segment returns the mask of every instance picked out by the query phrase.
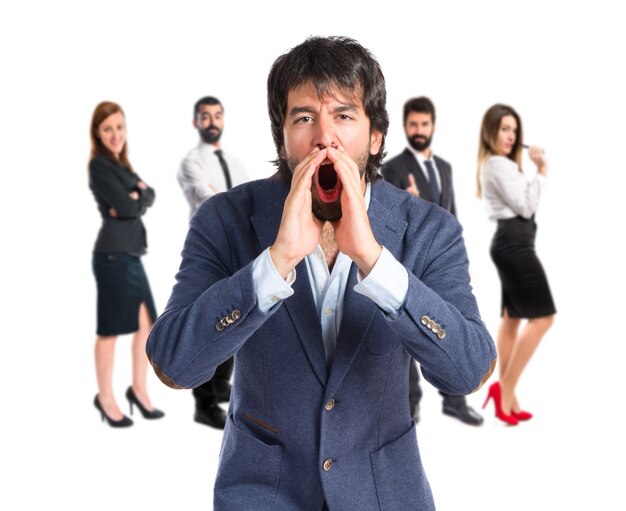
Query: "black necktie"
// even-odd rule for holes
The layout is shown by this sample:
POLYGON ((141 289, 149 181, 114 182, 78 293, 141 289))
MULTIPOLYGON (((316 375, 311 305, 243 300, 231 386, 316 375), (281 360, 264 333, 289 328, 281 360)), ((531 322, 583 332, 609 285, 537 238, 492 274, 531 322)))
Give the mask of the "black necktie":
POLYGON ((230 175, 227 163, 224 158, 221 149, 217 149, 219 150, 215 150, 215 153, 218 158, 223 171, 226 183, 227 190, 230 190, 232 188, 232 184, 230 175))
POLYGON ((436 204, 440 204, 440 192, 436 177, 435 170, 431 161, 426 159, 424 163, 425 163, 427 170, 433 200, 436 204))

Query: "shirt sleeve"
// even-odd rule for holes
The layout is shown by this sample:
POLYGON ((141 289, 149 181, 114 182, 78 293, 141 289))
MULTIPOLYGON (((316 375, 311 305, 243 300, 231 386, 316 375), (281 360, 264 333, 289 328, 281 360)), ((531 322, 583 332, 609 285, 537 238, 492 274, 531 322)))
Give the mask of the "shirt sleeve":
POLYGON ((529 182, 524 175, 516 167, 516 165, 512 162, 492 158, 489 162, 488 177, 493 183, 495 188, 503 201, 513 212, 525 218, 529 218, 533 216, 537 210, 542 189, 545 183, 545 176, 538 174, 529 182))
POLYGON ((384 311, 388 314, 394 316, 398 315, 406 299, 408 288, 408 276, 406 268, 399 262, 394 257, 384 246, 378 259, 370 273, 364 278, 359 270, 357 278, 358 282, 354 287, 354 291, 359 293, 369 298, 373 301, 384 311))
POLYGON ((252 273, 255 292, 259 309, 265 313, 269 312, 276 304, 292 295, 294 292, 291 286, 295 282, 296 276, 296 269, 292 270, 284 281, 281 276, 273 264, 268 248, 257 257, 253 263, 252 273))
POLYGON ((202 202, 206 199, 214 194, 210 187, 205 175, 202 170, 202 166, 200 162, 191 158, 185 158, 181 164, 180 175, 180 182, 184 192, 190 202, 196 205, 202 202))

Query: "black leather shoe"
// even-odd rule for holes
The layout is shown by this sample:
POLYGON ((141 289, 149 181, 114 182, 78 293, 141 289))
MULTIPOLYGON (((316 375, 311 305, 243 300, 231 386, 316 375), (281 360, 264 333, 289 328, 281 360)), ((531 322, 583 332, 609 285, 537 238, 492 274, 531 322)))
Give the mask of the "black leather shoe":
POLYGON ((454 396, 453 399, 444 398, 442 412, 447 415, 458 419, 464 423, 469 425, 478 426, 483 423, 483 417, 477 413, 474 409, 467 405, 466 399, 462 396, 454 396))
POLYGON ((411 403, 410 406, 410 414, 413 420, 416 424, 419 423, 420 417, 420 410, 419 403, 411 403))
POLYGON ((119 420, 115 420, 108 416, 104 411, 100 403, 98 394, 94 399, 94 406, 99 410, 101 415, 102 421, 106 421, 110 427, 119 428, 129 427, 133 425, 133 421, 129 417, 125 416, 119 420))
POLYGON ((225 427, 227 415, 223 409, 216 404, 212 404, 205 408, 196 408, 194 417, 194 421, 218 429, 224 429, 225 427))
POLYGON ((144 419, 156 419, 161 418, 165 415, 163 411, 155 408, 151 410, 147 409, 140 401, 137 397, 132 388, 132 386, 129 386, 126 392, 126 397, 129 403, 130 409, 130 414, 133 415, 133 406, 136 405, 139 409, 144 419))
POLYGON ((213 387, 215 395, 215 399, 216 399, 218 403, 224 403, 230 401, 231 393, 231 388, 232 390, 231 384, 227 381, 221 380, 217 380, 213 382, 213 387))

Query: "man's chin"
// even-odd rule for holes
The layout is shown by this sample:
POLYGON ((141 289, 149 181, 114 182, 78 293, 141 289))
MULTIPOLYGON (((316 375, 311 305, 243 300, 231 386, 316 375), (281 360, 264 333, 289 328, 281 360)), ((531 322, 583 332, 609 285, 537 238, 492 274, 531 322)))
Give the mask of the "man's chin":
POLYGON ((427 140, 419 139, 420 140, 413 139, 409 139, 409 143, 413 149, 419 152, 424 151, 429 148, 431 143, 431 139, 425 139, 427 140))
POLYGON ((340 201, 332 203, 313 202, 312 208, 312 212, 315 217, 319 220, 325 222, 331 222, 331 223, 339 221, 342 217, 342 213, 340 201))
POLYGON ((200 131, 200 135, 203 141, 208 144, 215 144, 220 140, 221 136, 221 132, 212 132, 200 131))

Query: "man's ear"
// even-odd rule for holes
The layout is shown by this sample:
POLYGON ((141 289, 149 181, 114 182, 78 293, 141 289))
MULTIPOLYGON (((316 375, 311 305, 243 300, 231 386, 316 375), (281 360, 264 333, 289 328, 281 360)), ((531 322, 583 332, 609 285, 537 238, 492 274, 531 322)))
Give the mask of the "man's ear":
POLYGON ((284 145, 281 145, 278 152, 280 158, 286 160, 285 154, 284 145))
POLYGON ((370 155, 374 155, 378 154, 381 148, 383 137, 382 132, 378 130, 373 130, 370 136, 370 155))
POLYGON ((197 122, 196 117, 194 117, 192 123, 195 129, 199 129, 197 122))

